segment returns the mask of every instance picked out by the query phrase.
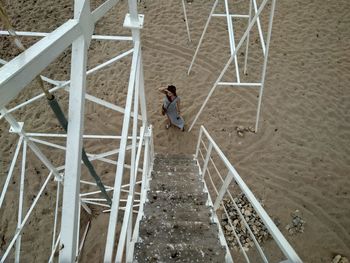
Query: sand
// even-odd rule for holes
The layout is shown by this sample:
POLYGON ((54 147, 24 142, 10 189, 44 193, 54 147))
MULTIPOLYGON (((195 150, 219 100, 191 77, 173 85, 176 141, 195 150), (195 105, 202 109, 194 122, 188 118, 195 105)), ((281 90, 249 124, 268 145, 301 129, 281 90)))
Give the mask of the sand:
MULTIPOLYGON (((235 129, 237 125, 254 126, 258 91, 253 89, 218 88, 192 131, 183 133, 174 128, 166 130, 164 117, 160 113, 160 103, 163 96, 156 91, 159 87, 170 84, 176 85, 182 102, 183 114, 188 127, 229 57, 229 47, 225 18, 213 18, 191 75, 187 76, 187 70, 213 2, 205 0, 195 0, 187 9, 193 43, 188 43, 180 1, 145 0, 139 6, 139 12, 145 14, 145 22, 142 37, 145 83, 149 119, 153 126, 156 152, 194 153, 199 127, 203 124, 258 198, 262 199, 269 214, 280 221, 279 227, 304 262, 330 262, 336 253, 350 257, 350 150, 350 92, 348 88, 350 81, 350 2, 346 0, 302 1, 277 0, 259 133, 247 133, 241 139, 235 129), (293 235, 288 234, 285 227, 291 220, 290 214, 299 209, 305 221, 305 232, 293 235)), ((6 2, 6 6, 16 29, 21 30, 51 32, 73 15, 72 1, 15 0, 6 2)), ((53 221, 55 183, 51 182, 23 235, 22 250, 23 262, 42 262, 47 260, 51 243, 50 233, 53 221)), ((122 106, 125 101, 130 59, 125 59, 89 78, 87 92, 122 106)), ((5 249, 16 226, 18 200, 19 164, 0 214, 0 252, 5 249)), ((119 134, 122 116, 87 102, 86 133, 119 134)), ((25 122, 25 129, 29 131, 61 131, 45 103, 39 102, 20 110, 15 114, 16 118, 25 122)), ((102 214, 93 219, 81 262, 102 262, 108 219, 108 215, 102 214)), ((28 208, 35 193, 46 178, 47 171, 33 155, 29 152, 27 169, 25 207, 28 208)), ((96 26, 96 34, 129 34, 122 24, 126 10, 126 1, 122 1, 96 26)), ((89 53, 88 69, 129 48, 130 44, 110 42, 93 41, 89 53)), ((8 123, 0 120, 1 186, 15 149, 17 136, 8 133, 8 123)), ((258 36, 255 31, 251 36, 251 45, 247 78, 258 81, 260 77, 261 50, 259 48, 258 36)), ((59 80, 69 79, 70 52, 68 51, 42 73, 47 76, 59 80)), ((7 38, 1 37, 0 46, 0 58, 8 60, 18 54, 7 38)), ((115 142, 88 142, 84 145, 90 153, 110 150, 118 146, 115 142)), ((102 173, 105 184, 113 184, 114 170, 112 166, 98 165, 97 170, 102 173)), ((65 161, 62 153, 41 147, 58 166, 65 161)), ((39 92, 32 84, 11 105, 21 102, 39 92)), ((63 90, 56 94, 63 106, 67 110, 67 95, 63 90)), ((242 35, 244 23, 237 21, 237 40, 242 35)), ((237 13, 245 13, 246 4, 240 2, 237 6, 237 13)), ((39 39, 22 38, 27 47, 39 39)), ((234 80, 233 69, 225 76, 225 80, 234 80)), ((263 28, 267 28, 267 12, 262 20, 263 28)), ((92 1, 92 6, 96 6, 102 1, 92 1)), ((239 54, 240 66, 244 57, 239 54)))

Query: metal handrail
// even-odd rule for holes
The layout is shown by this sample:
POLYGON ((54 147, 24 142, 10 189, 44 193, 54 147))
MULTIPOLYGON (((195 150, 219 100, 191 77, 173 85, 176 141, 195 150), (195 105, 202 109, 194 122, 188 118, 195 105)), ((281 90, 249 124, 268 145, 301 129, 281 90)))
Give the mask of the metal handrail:
MULTIPOLYGON (((213 161, 211 157, 213 149, 215 151, 228 170, 228 174, 224 180, 222 180, 222 186, 218 192, 215 185, 214 188, 216 190, 217 194, 214 204, 214 211, 216 211, 223 200, 224 196, 227 192, 236 209, 246 226, 250 234, 254 236, 248 224, 235 203, 231 194, 228 189, 232 183, 232 179, 237 184, 252 206, 262 221, 281 251, 289 262, 301 263, 302 261, 292 247, 285 238, 264 209, 246 184, 240 176, 234 167, 227 158, 205 128, 201 125, 196 151, 195 158, 198 160, 199 153, 204 161, 202 168, 201 166, 199 170, 203 171, 201 175, 205 183, 205 175, 207 171, 209 176, 211 176, 208 167, 209 160, 213 161), (207 147, 204 147, 207 153, 205 158, 199 146, 204 143, 202 137, 206 137, 209 143, 207 147)), ((264 261, 264 262, 268 262, 260 246, 257 246, 260 254, 264 261)), ((234 230, 234 228, 231 222, 229 223, 234 230)), ((254 244, 258 244, 255 239, 254 244)), ((244 249, 243 252, 245 254, 244 249)), ((247 262, 249 262, 248 258, 247 262)))

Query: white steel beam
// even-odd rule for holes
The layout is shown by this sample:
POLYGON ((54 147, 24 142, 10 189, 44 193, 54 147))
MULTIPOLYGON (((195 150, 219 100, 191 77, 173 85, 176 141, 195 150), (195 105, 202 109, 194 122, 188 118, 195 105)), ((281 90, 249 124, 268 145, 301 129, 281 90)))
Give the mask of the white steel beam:
MULTIPOLYGON (((247 36, 246 43, 245 59, 244 62, 244 74, 247 74, 247 69, 248 57, 249 47, 250 31, 247 36)), ((251 21, 252 9, 252 0, 250 0, 249 3, 249 16, 248 25, 249 25, 251 21)))
MULTIPOLYGON (((137 239, 139 235, 139 230, 140 222, 143 216, 143 208, 144 208, 143 204, 145 203, 147 196, 147 190, 149 175, 147 174, 149 171, 150 149, 151 137, 149 136, 145 136, 145 146, 143 164, 143 169, 141 187, 140 205, 135 224, 135 230, 134 228, 132 239, 130 243, 130 247, 126 255, 126 262, 133 262, 134 245, 137 241, 137 239)), ((149 129, 151 128, 146 128, 149 129)))
POLYGON ((92 12, 92 16, 95 24, 98 20, 99 20, 114 6, 120 1, 118 0, 108 0, 106 1, 92 12))
POLYGON ((134 87, 135 86, 136 72, 139 56, 140 46, 140 42, 134 42, 134 50, 131 67, 126 104, 124 117, 123 121, 122 132, 122 138, 120 142, 120 153, 118 156, 118 161, 114 187, 113 200, 109 222, 107 236, 106 246, 104 258, 104 262, 112 262, 114 244, 115 240, 116 227, 118 215, 119 207, 119 202, 121 189, 121 185, 123 177, 125 154, 129 125, 131 109, 134 87))
MULTIPOLYGON (((228 14, 232 17, 230 18, 249 18, 249 15, 232 14, 228 14)), ((225 17, 228 15, 226 14, 214 14, 211 16, 216 17, 225 17)))
POLYGON ((132 53, 133 51, 133 49, 131 49, 127 51, 122 53, 107 61, 95 67, 94 68, 87 71, 87 75, 89 75, 100 69, 101 69, 115 62, 132 53))
POLYGON ((218 0, 215 0, 214 4, 212 8, 206 23, 203 31, 198 44, 194 55, 191 62, 190 66, 187 73, 189 75, 195 60, 197 56, 198 52, 203 40, 204 36, 206 32, 212 16, 218 3, 218 0))
POLYGON ((0 207, 1 209, 6 193, 7 193, 7 189, 9 185, 10 181, 12 177, 15 166, 19 153, 23 140, 23 136, 20 136, 17 145, 10 167, 7 177, 5 181, 4 186, 1 193, 0 200, 0 207))
MULTIPOLYGON (((265 55, 265 43, 263 34, 261 25, 259 16, 257 19, 257 24, 260 40, 263 53, 264 57, 265 55)), ((258 11, 257 4, 256 0, 253 0, 253 5, 255 13, 255 15, 258 11)))
POLYGON ((272 30, 273 20, 276 2, 276 0, 272 0, 272 4, 270 14, 269 26, 268 30, 266 47, 266 51, 264 57, 264 61, 262 73, 261 85, 259 93, 259 99, 256 118, 255 132, 257 132, 258 129, 259 119, 261 109, 261 105, 264 87, 266 74, 267 64, 268 60, 269 50, 270 43, 272 30))
MULTIPOLYGON (((21 173, 20 184, 19 198, 18 217, 17 228, 19 228, 22 222, 23 205, 24 187, 25 172, 26 166, 26 165, 27 144, 25 140, 23 144, 22 159, 21 173)), ((21 238, 21 237, 21 234, 16 241, 15 261, 17 263, 21 262, 20 261, 21 238)))
POLYGON ((260 87, 261 85, 261 83, 245 83, 229 82, 218 82, 217 85, 220 86, 233 86, 250 87, 260 87))
MULTIPOLYGON (((230 16, 230 12, 227 0, 225 0, 225 5, 227 24, 228 28, 229 40, 231 55, 234 53, 235 49, 235 41, 233 25, 232 17, 230 16)), ((236 74, 237 82, 240 82, 239 67, 238 65, 237 54, 234 57, 235 68, 236 74)))
POLYGON ((65 171, 62 208, 61 233, 61 238, 60 243, 62 248, 59 255, 59 262, 75 262, 77 251, 80 211, 80 184, 82 152, 82 136, 84 128, 84 111, 85 97, 86 79, 87 57, 87 52, 94 26, 91 19, 90 4, 88 0, 75 0, 74 18, 78 19, 84 35, 80 35, 73 43, 72 48, 71 71, 71 80, 69 96, 68 124, 67 137, 67 146, 65 162, 65 171))
POLYGON ((18 56, 0 68, 0 108, 4 107, 9 102, 28 84, 60 54, 64 51, 81 32, 77 20, 69 20, 61 26, 18 56))
POLYGON ((53 228, 52 243, 52 251, 55 250, 56 237, 57 225, 58 217, 58 213, 60 197, 60 192, 61 182, 58 181, 57 183, 56 200, 55 209, 54 224, 53 228))
POLYGON ((186 25, 186 26, 188 37, 189 42, 191 42, 191 38, 190 33, 188 22, 186 9, 185 2, 186 1, 182 0, 183 11, 184 13, 184 17, 186 25))
MULTIPOLYGON (((124 36, 104 35, 93 35, 92 38, 94 40, 104 40, 123 41, 132 41, 132 37, 128 36, 124 36)), ((15 32, 17 36, 32 37, 45 37, 50 34, 49 33, 43 32, 38 32, 20 31, 15 31, 15 32)), ((1 31, 0 29, 0 35, 5 35, 5 36, 9 35, 9 32, 7 31, 1 31)), ((0 62, 1 64, 5 64, 7 63, 3 60, 2 62, 0 58, 0 62)))
POLYGON ((143 66, 142 55, 140 55, 139 68, 139 95, 140 107, 142 122, 142 126, 147 127, 148 125, 147 111, 146 104, 146 98, 144 86, 144 79, 143 66))
POLYGON ((83 123, 84 109, 86 73, 87 47, 84 36, 81 36, 73 42, 72 53, 71 80, 71 86, 69 100, 69 106, 66 156, 63 195, 62 213, 61 234, 61 238, 60 243, 63 248, 60 252, 59 259, 60 262, 74 262, 77 249, 77 241, 79 201, 81 166, 82 144, 83 123))

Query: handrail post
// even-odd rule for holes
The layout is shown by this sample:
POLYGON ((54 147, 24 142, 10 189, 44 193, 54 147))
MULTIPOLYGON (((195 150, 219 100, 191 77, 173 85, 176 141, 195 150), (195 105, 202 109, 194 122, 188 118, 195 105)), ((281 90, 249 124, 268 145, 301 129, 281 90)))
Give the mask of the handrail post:
POLYGON ((200 144, 202 138, 203 130, 203 126, 201 126, 198 138, 197 146, 196 148, 195 159, 199 160, 198 159, 198 155, 200 146, 200 144))
POLYGON ((206 157, 203 167, 202 174, 201 176, 203 180, 204 179, 205 173, 207 169, 208 164, 210 157, 213 146, 212 142, 210 141, 209 140, 209 144, 206 157))
POLYGON ((215 201, 214 206, 214 210, 215 212, 218 208, 231 182, 233 178, 233 176, 231 172, 229 171, 226 177, 224 182, 223 183, 218 195, 217 199, 215 201))

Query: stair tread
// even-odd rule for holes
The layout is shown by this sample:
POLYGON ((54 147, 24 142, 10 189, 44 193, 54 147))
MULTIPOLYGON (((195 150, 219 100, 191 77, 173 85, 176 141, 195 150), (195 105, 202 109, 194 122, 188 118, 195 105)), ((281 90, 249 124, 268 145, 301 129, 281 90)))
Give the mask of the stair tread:
POLYGON ((188 181, 169 181, 167 182, 163 180, 151 180, 150 185, 153 193, 154 192, 156 191, 161 192, 171 193, 174 192, 183 192, 186 194, 191 194, 192 192, 196 193, 200 191, 201 192, 203 192, 204 187, 202 183, 201 182, 197 182, 197 183, 192 181, 186 182, 188 181))
POLYGON ((194 221, 181 221, 157 219, 150 219, 141 221, 141 226, 143 226, 139 233, 145 238, 148 237, 154 237, 160 234, 162 235, 162 239, 169 240, 170 243, 172 238, 176 238, 185 237, 183 238, 190 237, 196 240, 205 238, 205 239, 213 237, 217 238, 218 230, 216 224, 211 224, 210 222, 194 221))
POLYGON ((198 173, 198 167, 194 166, 185 166, 185 167, 181 165, 157 165, 155 163, 153 169, 158 171, 165 172, 172 172, 176 173, 181 172, 198 173))
POLYGON ((196 221, 209 222, 210 220, 210 214, 209 210, 205 209, 194 209, 188 210, 172 209, 174 210, 168 209, 164 210, 164 208, 159 207, 145 206, 145 212, 147 208, 147 212, 145 214, 145 215, 147 219, 154 218, 163 218, 166 220, 179 220, 196 221))
POLYGON ((146 244, 140 243, 142 244, 137 243, 135 251, 135 260, 140 263, 143 262, 220 262, 220 263, 224 262, 225 250, 215 242, 215 246, 211 243, 207 242, 207 245, 199 246, 195 244, 179 243, 146 244), (146 251, 138 248, 139 245, 147 247, 146 251))

